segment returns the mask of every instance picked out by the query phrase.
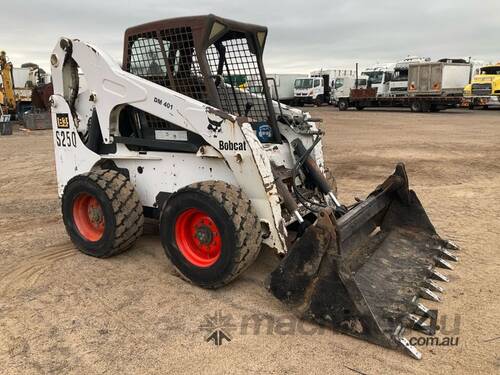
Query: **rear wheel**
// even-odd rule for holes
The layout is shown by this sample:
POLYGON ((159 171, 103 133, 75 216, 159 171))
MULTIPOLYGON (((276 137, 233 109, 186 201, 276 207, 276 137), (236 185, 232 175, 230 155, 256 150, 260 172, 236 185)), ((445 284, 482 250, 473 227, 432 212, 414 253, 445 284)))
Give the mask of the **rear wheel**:
POLYGON ((338 105, 339 112, 340 111, 344 111, 348 109, 348 102, 345 100, 339 100, 338 105))
POLYGON ((417 101, 412 101, 410 105, 410 108, 412 112, 421 112, 422 110, 421 103, 417 101))
POLYGON ((240 188, 218 181, 207 181, 190 185, 180 190, 166 202, 162 210, 160 221, 160 236, 167 256, 182 275, 193 283, 206 288, 216 288, 227 284, 234 279, 253 263, 259 253, 261 244, 261 233, 259 221, 250 201, 240 188))
POLYGON ((144 221, 143 210, 139 197, 130 181, 125 176, 114 170, 100 169, 77 176, 70 180, 64 191, 62 199, 62 206, 63 220, 67 231, 71 239, 78 249, 88 255, 96 257, 108 257, 122 252, 130 248, 133 244, 142 234, 144 221))
POLYGON ((425 101, 424 100, 421 104, 421 111, 426 113, 429 112, 430 112, 431 108, 431 104, 429 102, 425 101))
POLYGON ((360 111, 364 109, 365 107, 361 105, 357 105, 356 108, 356 110, 360 111))
POLYGON ((432 104, 430 107, 430 112, 439 112, 441 109, 442 108, 436 105, 437 104, 432 104))

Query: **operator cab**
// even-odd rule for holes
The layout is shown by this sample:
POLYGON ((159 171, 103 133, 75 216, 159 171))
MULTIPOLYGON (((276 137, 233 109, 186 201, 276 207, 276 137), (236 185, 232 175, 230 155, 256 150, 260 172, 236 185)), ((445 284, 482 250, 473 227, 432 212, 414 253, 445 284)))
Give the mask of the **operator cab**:
MULTIPOLYGON (((211 15, 170 19, 149 23, 127 29, 125 34, 123 64, 124 70, 236 116, 245 117, 255 130, 263 143, 280 143, 281 139, 262 60, 262 56, 267 34, 267 27, 237 22, 211 15)), ((175 129, 175 125, 148 115, 146 128, 175 129)))

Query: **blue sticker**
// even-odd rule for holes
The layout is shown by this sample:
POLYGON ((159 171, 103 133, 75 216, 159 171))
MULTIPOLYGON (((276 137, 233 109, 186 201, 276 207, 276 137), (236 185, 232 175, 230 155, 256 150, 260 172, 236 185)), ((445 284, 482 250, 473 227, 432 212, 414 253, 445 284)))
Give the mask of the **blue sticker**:
POLYGON ((257 126, 257 128, 256 133, 258 138, 261 143, 267 143, 273 140, 273 136, 272 130, 271 126, 266 123, 262 123, 257 126))

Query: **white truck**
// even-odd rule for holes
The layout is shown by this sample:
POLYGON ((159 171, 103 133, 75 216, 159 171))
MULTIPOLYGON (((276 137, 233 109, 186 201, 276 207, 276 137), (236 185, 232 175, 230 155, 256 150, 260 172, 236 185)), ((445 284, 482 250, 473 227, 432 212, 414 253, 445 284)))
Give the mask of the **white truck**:
POLYGON ((388 95, 393 96, 404 96, 408 95, 408 72, 410 63, 428 62, 432 59, 414 56, 409 56, 397 63, 394 68, 394 72, 391 80, 389 83, 389 90, 388 95))
POLYGON ((351 93, 351 89, 366 89, 368 82, 368 76, 361 75, 361 76, 357 78, 354 76, 346 76, 338 77, 335 79, 332 91, 332 104, 344 110, 349 107, 349 100, 351 93))
POLYGON ((269 88, 270 93, 273 100, 278 100, 283 103, 287 104, 292 102, 294 99, 294 86, 297 79, 303 78, 307 78, 309 76, 306 74, 268 74, 267 76, 269 88))
POLYGON ((385 63, 370 67, 363 70, 362 75, 369 77, 368 78, 368 86, 372 88, 377 90, 376 95, 379 96, 387 96, 389 92, 389 83, 392 79, 394 73, 395 63, 385 63))
POLYGON ((331 104, 332 100, 331 91, 336 77, 343 76, 355 76, 355 70, 340 68, 333 69, 321 69, 310 72, 310 78, 300 78, 295 81, 294 92, 294 105, 301 106, 305 104, 314 104, 319 106, 325 103, 331 104))
POLYGON ((428 62, 410 63, 408 71, 407 94, 398 96, 389 94, 389 89, 392 78, 388 79, 388 72, 365 70, 363 74, 369 75, 368 88, 352 90, 346 108, 353 107, 360 109, 367 107, 408 107, 415 112, 435 112, 449 108, 454 108, 461 104, 463 97, 463 87, 469 82, 471 69, 471 65, 462 59, 442 59, 435 62, 428 62))

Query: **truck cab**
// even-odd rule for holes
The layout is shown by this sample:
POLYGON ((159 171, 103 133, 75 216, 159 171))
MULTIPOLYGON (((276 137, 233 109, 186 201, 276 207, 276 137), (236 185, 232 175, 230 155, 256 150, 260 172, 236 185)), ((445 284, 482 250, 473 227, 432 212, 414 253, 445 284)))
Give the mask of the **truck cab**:
POLYGON ((470 84, 464 87, 464 98, 471 108, 478 105, 485 107, 493 106, 497 107, 500 106, 500 62, 495 65, 491 65, 480 67, 479 74, 474 76, 470 84))
POLYGON ((351 93, 351 89, 363 89, 367 88, 368 80, 368 76, 361 75, 357 80, 355 76, 346 76, 338 77, 334 80, 332 100, 333 104, 338 106, 338 103, 342 100, 348 100, 351 93))
POLYGON ((295 105, 301 106, 305 104, 312 104, 321 105, 324 101, 325 89, 324 80, 320 77, 309 77, 307 78, 299 78, 294 81, 294 101, 295 105))
POLYGON ((368 87, 371 88, 377 89, 377 96, 389 96, 390 92, 390 83, 393 77, 394 73, 395 64, 385 64, 365 69, 361 74, 368 77, 368 87))
POLYGON ((389 94, 395 97, 404 96, 408 95, 408 72, 410 63, 425 62, 430 61, 430 58, 425 58, 410 56, 397 63, 394 68, 394 72, 391 80, 389 83, 389 94))

